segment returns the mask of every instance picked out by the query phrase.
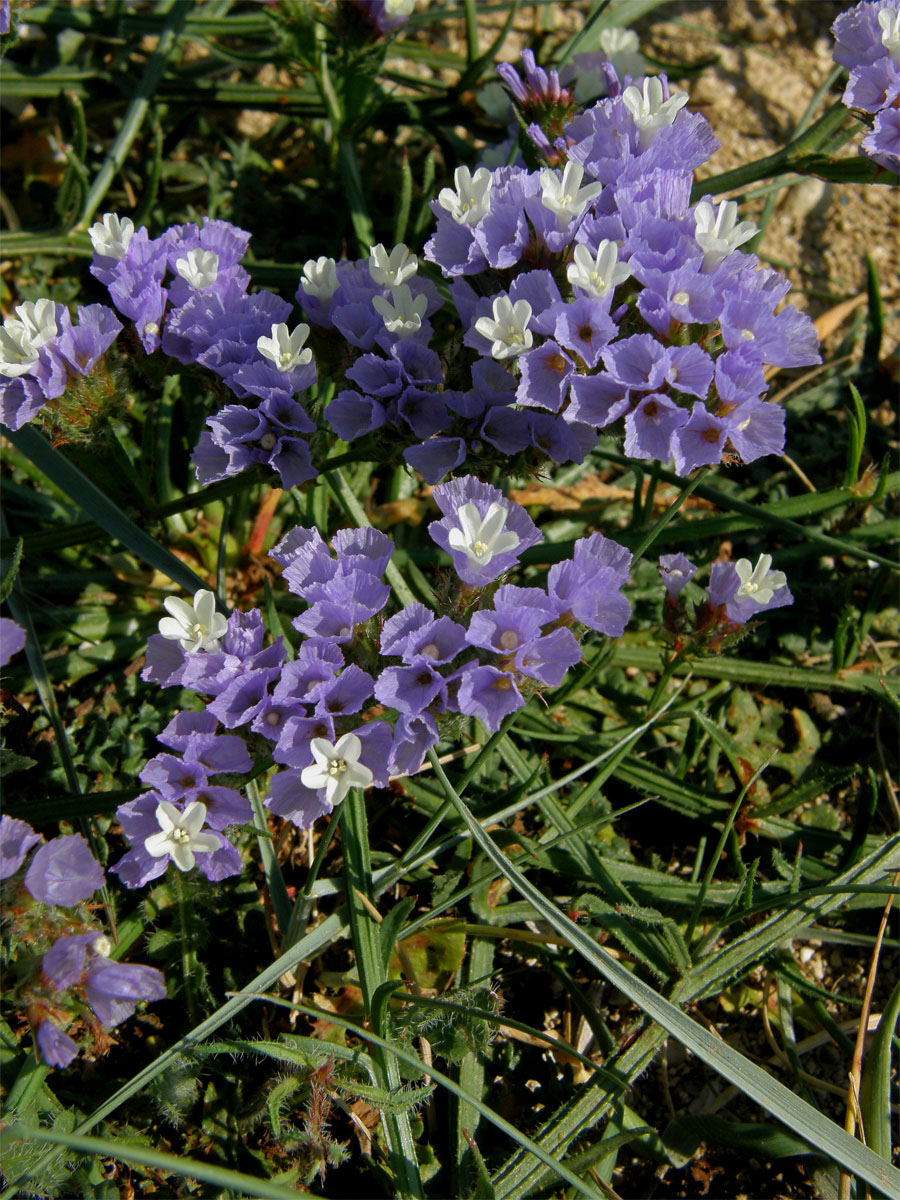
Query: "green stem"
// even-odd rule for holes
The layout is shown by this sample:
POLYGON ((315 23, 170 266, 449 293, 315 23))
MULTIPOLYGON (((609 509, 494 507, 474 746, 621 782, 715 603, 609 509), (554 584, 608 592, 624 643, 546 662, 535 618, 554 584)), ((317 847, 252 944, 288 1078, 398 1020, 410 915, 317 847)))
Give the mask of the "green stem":
MULTIPOLYGON (((387 981, 388 948, 383 946, 379 926, 370 905, 372 869, 365 798, 361 789, 351 789, 344 802, 344 856, 346 888, 351 930, 357 959, 357 966, 366 1014, 381 1037, 389 1038, 389 1029, 378 1028, 376 995, 387 981)), ((420 1197, 424 1195, 408 1113, 382 1111, 381 1119, 392 1165, 397 1194, 402 1197, 420 1197)), ((376 1049, 373 1055, 383 1086, 394 1091, 402 1085, 397 1057, 384 1045, 376 1049)))
POLYGON ((261 800, 256 782, 251 780, 247 785, 247 794, 253 810, 253 824, 259 832, 257 838, 261 861, 272 906, 282 940, 283 947, 287 948, 286 934, 290 926, 292 914, 290 900, 268 827, 267 812, 261 800))
POLYGON ((198 964, 195 949, 195 928, 193 903, 185 884, 183 872, 176 869, 175 873, 176 893, 176 904, 178 913, 182 968, 185 1000, 189 1023, 192 1028, 197 1025, 197 1004, 196 975, 198 964))
POLYGON ((82 230, 86 229, 105 198, 116 174, 121 168, 139 132, 148 111, 151 98, 161 78, 169 58, 175 49, 193 5, 188 0, 175 0, 158 41, 145 70, 118 134, 88 194, 78 227, 82 230))
POLYGON ((815 123, 803 134, 775 153, 743 166, 703 180, 695 184, 691 198, 692 203, 707 194, 716 195, 777 175, 790 172, 794 163, 805 155, 815 152, 851 117, 849 111, 839 100, 815 123))
POLYGON ((683 487, 681 492, 661 516, 635 549, 633 553, 633 562, 637 562, 651 545, 680 509, 691 494, 700 484, 706 473, 706 468, 701 468, 693 479, 683 487))
MULTIPOLYGON (((338 469, 324 473, 325 480, 336 499, 347 515, 360 527, 372 527, 362 505, 353 492, 341 471, 338 469)), ((395 563, 389 561, 385 573, 397 599, 404 606, 415 602, 415 597, 395 563)))

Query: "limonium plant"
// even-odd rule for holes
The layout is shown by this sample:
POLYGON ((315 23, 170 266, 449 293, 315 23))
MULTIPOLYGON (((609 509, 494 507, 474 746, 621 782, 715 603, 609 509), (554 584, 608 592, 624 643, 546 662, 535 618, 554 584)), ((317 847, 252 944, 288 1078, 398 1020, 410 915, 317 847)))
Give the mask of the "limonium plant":
MULTIPOLYGON (((236 182, 204 206, 166 204, 164 170, 139 206, 107 199, 116 146, 89 186, 78 98, 70 99, 73 146, 59 144, 83 203, 67 227, 89 263, 88 303, 69 306, 62 281, 24 287, 0 326, 0 417, 13 452, 12 514, 42 471, 53 484, 39 500, 66 528, 36 542, 2 530, 0 662, 10 739, 0 745, 3 775, 56 752, 67 814, 56 837, 46 831, 61 799, 31 794, 0 819, 0 895, 10 1025, 0 1021, 6 1063, 19 1053, 3 1194, 212 1189, 277 1197, 316 1187, 352 1155, 386 1195, 621 1193, 619 1145, 652 1157, 656 1188, 703 1122, 770 1160, 786 1136, 711 1117, 720 1099, 682 1115, 661 1067, 672 1134, 647 1141, 640 1077, 671 1035, 790 1130, 792 1154, 822 1149, 880 1194, 892 1194, 881 1109, 892 1101, 884 1072, 851 1083, 866 1146, 706 1027, 747 1004, 768 1011, 773 977, 789 1066, 798 1062, 791 1004, 845 1052, 837 983, 821 969, 813 985, 790 950, 838 908, 883 904, 889 853, 870 836, 878 773, 850 776, 838 740, 771 693, 843 686, 874 706, 883 697, 856 657, 890 645, 873 604, 853 626, 862 572, 887 582, 875 513, 896 487, 886 459, 861 467, 867 414, 855 390, 844 483, 817 490, 787 451, 781 370, 822 368, 817 326, 790 301, 791 281, 760 248, 774 200, 748 211, 744 168, 716 177, 716 113, 696 110, 632 32, 591 17, 549 66, 527 48, 478 92, 515 11, 485 56, 472 4, 454 93, 413 76, 429 14, 412 0, 286 0, 240 9, 239 28, 270 37, 293 88, 255 83, 280 131, 295 105, 319 124, 320 147, 352 210, 344 243, 305 227, 293 267, 271 260, 242 189, 303 177, 309 165, 228 147, 236 182), (843 506, 862 516, 849 534, 838 520, 814 533, 819 552, 863 564, 845 586, 834 646, 795 650, 786 610, 806 604, 810 550, 776 535, 843 506), (37 548, 67 555, 82 535, 92 547, 93 624, 48 593, 65 658, 41 647, 19 562, 37 548), (367 213, 360 146, 377 117, 404 155, 394 228, 367 213), (97 668, 113 635, 128 646, 121 696, 77 708, 78 748, 60 681, 97 668), (453 161, 449 112, 466 112, 493 143, 453 161), (621 783, 648 804, 647 848, 622 836, 621 783), (442 130, 443 176, 416 160, 420 135, 442 130), (5 689, 32 676, 46 721, 5 689), (129 1104, 126 1144, 102 1141, 118 1107, 129 1104), (516 988, 541 1019, 500 1016, 516 988), (483 1135, 490 1123, 515 1146, 505 1165, 483 1135), (678 842, 686 821, 702 826, 694 855, 678 842), (816 806, 842 788, 838 826, 816 806), (438 1088, 453 1093, 446 1150, 438 1088), (521 978, 506 947, 528 943, 521 978), (788 467, 811 494, 787 496, 788 467), (228 953, 204 953, 224 927, 228 953), (21 743, 19 717, 41 733, 21 743), (785 816, 802 810, 803 841, 785 816)), ((897 174, 900 33, 896 0, 851 7, 834 21, 835 59, 850 75, 825 124, 865 122, 860 172, 897 174)), ((122 17, 154 28, 160 62, 181 37, 235 38, 228 5, 122 17)), ((116 138, 135 138, 158 63, 154 57, 116 138)), ((796 133, 777 172, 825 170, 796 133)), ((872 267, 867 352, 879 341, 882 312, 872 267)), ((218 98, 235 87, 199 57, 198 76, 218 98)), ((0 38, 28 37, 1 1, 0 38)), ((872 1058, 890 1059, 890 1032, 878 1029, 872 1058)), ((75 587, 86 559, 69 556, 75 587)), ((884 995, 885 1028, 898 1004, 884 995)))

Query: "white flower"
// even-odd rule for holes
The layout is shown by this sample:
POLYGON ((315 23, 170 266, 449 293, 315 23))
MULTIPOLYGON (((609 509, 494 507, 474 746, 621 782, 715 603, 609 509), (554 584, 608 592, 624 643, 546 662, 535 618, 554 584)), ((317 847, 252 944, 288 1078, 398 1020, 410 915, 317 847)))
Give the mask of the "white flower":
POLYGON ((216 834, 200 832, 206 818, 207 810, 205 805, 198 801, 191 802, 182 812, 168 801, 161 801, 157 807, 155 816, 161 830, 145 839, 144 848, 151 857, 158 858, 168 855, 180 871, 190 871, 195 865, 195 853, 209 853, 219 849, 221 842, 216 834))
POLYGON ((261 336, 257 340, 257 349, 262 356, 274 364, 279 371, 288 372, 309 364, 312 359, 312 350, 303 348, 311 328, 305 323, 300 323, 293 332, 289 332, 287 324, 272 324, 270 337, 261 336))
POLYGON ((454 176, 455 191, 448 187, 442 189, 438 197, 438 202, 452 217, 458 224, 476 225, 490 209, 490 194, 493 182, 492 176, 488 168, 480 167, 472 176, 467 166, 457 167, 454 176))
POLYGON ((354 733, 346 733, 333 744, 323 738, 313 738, 309 746, 316 761, 302 770, 301 781, 304 786, 313 789, 326 788, 326 801, 333 807, 341 801, 352 787, 365 787, 372 783, 374 777, 372 771, 359 761, 362 750, 362 740, 354 733))
POLYGON ((520 540, 515 531, 504 529, 508 511, 504 506, 494 501, 489 506, 483 519, 474 503, 466 501, 455 513, 461 527, 450 529, 448 535, 449 544, 452 549, 464 553, 470 562, 481 567, 488 565, 494 556, 514 550, 520 540))
POLYGON ((539 175, 542 192, 542 204, 556 215, 559 227, 564 228, 575 218, 581 215, 589 203, 601 194, 602 184, 597 182, 581 187, 584 171, 582 165, 573 161, 568 161, 562 174, 551 168, 544 168, 539 175))
POLYGON ((410 15, 414 8, 414 0, 385 0, 385 13, 389 16, 406 17, 410 15))
POLYGON ((628 86, 622 94, 622 100, 635 122, 640 134, 640 143, 642 148, 647 148, 653 141, 661 129, 672 124, 681 108, 689 101, 688 93, 678 92, 665 101, 662 84, 656 75, 644 78, 643 91, 635 86, 628 86))
POLYGON ((529 303, 523 299, 513 304, 509 296, 501 295, 493 300, 493 319, 481 316, 475 323, 475 330, 492 341, 492 357, 497 360, 503 360, 514 357, 531 347, 533 340, 532 332, 527 328, 532 315, 532 309, 529 303))
POLYGON ((406 245, 402 243, 394 247, 389 256, 383 244, 370 247, 370 255, 368 263, 370 275, 374 283, 380 286, 398 287, 416 274, 418 265, 417 256, 410 253, 406 245))
POLYGON ((695 240, 704 252, 703 271, 710 271, 738 247, 753 237, 757 232, 757 226, 751 221, 736 222, 738 207, 736 201, 724 201, 716 209, 709 201, 701 201, 695 207, 695 240))
POLYGON ((16 320, 7 320, 0 329, 0 376, 12 378, 27 374, 38 359, 38 350, 33 344, 23 323, 16 320))
POLYGON ((121 260, 125 255, 135 230, 132 220, 127 218, 120 219, 115 213, 105 213, 102 219, 89 228, 88 232, 95 252, 101 256, 121 260))
POLYGON ((748 559, 740 559, 734 565, 740 581, 740 585, 735 594, 735 600, 750 599, 763 606, 771 601, 776 591, 784 587, 787 581, 784 573, 780 571, 770 571, 772 556, 765 554, 761 554, 754 568, 748 559))
POLYGON ((177 597, 167 597, 164 601, 164 606, 171 615, 159 621, 159 632, 165 639, 179 641, 183 649, 189 654, 201 650, 207 651, 217 649, 219 641, 227 632, 227 619, 215 610, 215 596, 210 590, 200 589, 194 594, 193 605, 177 597))
POLYGON ((215 283, 218 275, 219 256, 215 252, 201 249, 193 249, 188 251, 186 257, 177 259, 175 265, 177 273, 192 287, 197 290, 203 290, 215 283))
POLYGON ((407 283, 390 289, 391 301, 381 296, 373 296, 372 304, 376 312, 382 316, 385 327, 389 333, 396 334, 402 339, 413 335, 421 326, 427 306, 427 298, 423 293, 414 298, 407 283))
POLYGON ((56 338, 59 332, 56 316, 56 303, 49 299, 40 299, 35 302, 26 302, 16 307, 15 312, 25 330, 30 343, 36 350, 56 338))
POLYGON ((882 31, 881 41, 893 62, 900 65, 900 7, 893 10, 888 7, 881 9, 876 16, 882 31))
POLYGON ((317 259, 310 259, 304 264, 302 276, 300 282, 301 287, 306 294, 314 297, 324 303, 331 299, 339 287, 336 271, 336 264, 334 259, 326 256, 322 256, 317 259))
POLYGON ((605 239, 599 244, 596 256, 592 256, 588 247, 583 244, 576 244, 574 252, 574 262, 567 267, 567 277, 572 287, 578 287, 592 296, 599 299, 631 276, 631 268, 625 263, 618 263, 618 249, 616 243, 605 239))

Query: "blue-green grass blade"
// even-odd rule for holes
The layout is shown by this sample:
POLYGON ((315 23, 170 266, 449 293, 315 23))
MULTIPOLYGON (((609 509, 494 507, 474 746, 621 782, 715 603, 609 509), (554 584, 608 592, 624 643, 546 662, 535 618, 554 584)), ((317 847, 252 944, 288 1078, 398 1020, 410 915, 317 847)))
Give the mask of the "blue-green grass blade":
POLYGON ((900 1011, 900 982, 898 982, 884 1008, 873 1043, 866 1056, 860 1088, 860 1106, 867 1143, 874 1152, 889 1162, 892 1152, 891 1103, 891 1055, 896 1052, 893 1047, 900 1011))
MULTIPOLYGON (((437 776, 475 840, 503 875, 557 932, 561 933, 589 964, 647 1014, 710 1066, 805 1140, 819 1146, 839 1164, 877 1188, 900 1195, 900 1172, 814 1109, 734 1049, 716 1037, 601 950, 597 943, 554 905, 509 861, 457 796, 433 750, 428 755, 437 776)), ((897 839, 890 848, 897 851, 897 839)))
POLYGON ((194 1179, 220 1189, 225 1189, 257 1200, 297 1200, 298 1193, 296 1189, 279 1185, 268 1180, 196 1160, 156 1151, 140 1145, 117 1139, 55 1133, 47 1129, 15 1123, 4 1129, 3 1140, 6 1144, 18 1140, 36 1141, 78 1152, 89 1156, 94 1155, 122 1162, 135 1163, 187 1179, 194 1179))
POLYGON ((16 431, 4 430, 4 435, 24 454, 89 517, 107 533, 148 564, 191 593, 208 585, 203 579, 137 526, 102 492, 79 470, 53 449, 44 437, 31 428, 26 427, 16 431))

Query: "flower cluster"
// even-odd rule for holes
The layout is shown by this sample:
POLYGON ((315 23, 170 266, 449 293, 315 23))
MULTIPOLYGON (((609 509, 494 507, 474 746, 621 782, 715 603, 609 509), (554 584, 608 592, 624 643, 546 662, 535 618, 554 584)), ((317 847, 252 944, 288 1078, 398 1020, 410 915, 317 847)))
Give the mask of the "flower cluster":
POLYGON ((0 329, 0 421, 14 431, 33 419, 48 402, 62 396, 74 377, 90 375, 123 327, 111 309, 99 303, 77 308, 77 323, 73 323, 66 307, 46 298, 18 305, 15 310, 16 316, 6 319, 0 329))
MULTIPOLYGON (((183 873, 197 866, 210 880, 219 880, 241 872, 240 854, 222 831, 249 822, 253 814, 249 803, 236 789, 212 781, 223 775, 247 775, 253 764, 243 741, 236 736, 216 735, 218 721, 212 711, 178 713, 158 736, 158 740, 176 754, 160 753, 147 762, 139 777, 151 790, 118 808, 117 815, 132 848, 112 869, 127 887, 139 887, 165 873, 171 861, 183 873)), ((209 639, 196 642, 185 654, 206 650, 207 658, 214 642, 209 639)), ((200 605, 209 593, 198 593, 200 605)))
POLYGON ((663 629, 671 637, 675 637, 680 648, 717 651, 738 632, 741 627, 763 612, 792 604, 793 600, 784 572, 772 570, 772 556, 762 553, 754 566, 748 559, 712 563, 708 588, 702 602, 690 613, 684 602, 683 591, 697 573, 697 566, 682 553, 660 556, 658 570, 666 590, 663 629))
POLYGON ((104 882, 103 870, 94 858, 86 840, 79 835, 62 836, 40 845, 43 840, 26 822, 4 815, 0 820, 0 880, 5 881, 5 914, 16 935, 13 941, 43 953, 28 967, 22 997, 40 1054, 49 1066, 66 1067, 76 1056, 80 1047, 66 1031, 76 1017, 86 1024, 95 1051, 109 1044, 101 1029, 112 1029, 132 1014, 138 1001, 164 999, 166 990, 162 972, 150 967, 111 961, 112 942, 93 925, 79 905, 91 898, 104 882), (30 854, 31 860, 23 874, 22 868, 30 854))
POLYGON ((616 91, 566 124, 553 145, 533 135, 549 161, 566 161, 563 170, 510 167, 457 174, 456 202, 444 195, 432 206, 439 221, 425 253, 452 282, 450 289, 465 328, 464 343, 480 356, 471 377, 491 366, 492 403, 486 403, 484 386, 464 395, 478 425, 466 440, 487 441, 507 455, 538 445, 555 461, 583 458, 600 428, 610 428, 624 417, 625 452, 635 458, 673 459, 679 475, 734 453, 746 461, 783 450, 783 412, 764 402, 766 365, 797 366, 819 362, 815 330, 808 318, 789 307, 775 313, 789 289, 788 281, 739 249, 756 231, 751 222, 739 222, 734 202, 689 204, 694 171, 718 145, 704 118, 684 110, 687 94, 670 94, 664 75, 616 91))
POLYGON ((144 348, 211 369, 237 400, 211 417, 193 457, 199 480, 208 483, 260 463, 274 468, 287 488, 317 475, 308 438, 325 425, 376 461, 404 461, 432 484, 463 465, 480 475, 513 457, 516 470, 585 459, 600 431, 622 426, 628 456, 674 462, 678 474, 737 457, 747 462, 784 449, 784 412, 766 401, 768 366, 795 367, 819 362, 815 329, 807 317, 782 303, 791 285, 740 248, 757 232, 731 202, 690 204, 693 172, 719 145, 704 117, 686 111, 687 94, 670 92, 665 76, 651 76, 622 88, 610 62, 603 62, 610 95, 583 112, 554 71, 545 72, 525 53, 525 81, 506 63, 500 73, 520 105, 543 122, 529 127, 534 146, 550 166, 460 169, 432 204, 437 224, 424 255, 450 282, 447 305, 405 245, 371 247, 368 258, 338 262, 325 256, 306 262, 296 297, 306 319, 297 323, 287 302, 269 292, 249 293, 241 259, 250 236, 221 220, 173 227, 157 238, 110 213, 93 227, 94 274, 105 283, 118 310, 133 320, 144 348), (317 364, 337 385, 326 410, 306 393, 317 381, 317 364))
MULTIPOLYGON (((542 540, 528 514, 496 489, 470 476, 437 487, 433 495, 443 516, 429 526, 430 537, 450 555, 457 579, 443 616, 416 601, 385 618, 390 589, 381 579, 394 550, 389 537, 372 528, 338 531, 330 549, 315 529, 295 528, 272 551, 289 589, 308 605, 292 624, 304 638, 290 662, 282 638, 264 649, 261 613, 232 613, 223 629, 211 630, 211 594, 199 593, 177 618, 165 618, 149 642, 144 677, 166 686, 182 685, 209 697, 205 714, 180 714, 160 739, 182 751, 183 759, 157 755, 140 777, 156 790, 118 811, 133 849, 115 868, 132 887, 163 872, 170 858, 182 869, 173 842, 179 840, 208 875, 219 851, 204 861, 203 819, 216 831, 242 818, 233 792, 221 801, 222 817, 214 815, 220 789, 208 788, 209 760, 200 756, 237 739, 212 735, 217 721, 230 728, 246 727, 272 744, 271 757, 282 769, 273 776, 266 804, 272 812, 305 828, 339 802, 351 786, 386 785, 389 776, 415 773, 444 728, 461 715, 479 718, 492 732, 536 690, 557 685, 582 656, 577 635, 587 628, 620 637, 631 609, 621 590, 629 572, 631 553, 598 533, 576 542, 572 558, 552 565, 544 588, 497 584, 524 550, 542 540)), ((246 766, 219 765, 216 770, 247 770, 246 766)))
POLYGON ((845 105, 874 116, 870 131, 860 144, 864 153, 892 173, 900 175, 900 4, 895 0, 865 0, 838 16, 832 27, 835 38, 834 59, 850 71, 850 78, 842 97, 845 105))

